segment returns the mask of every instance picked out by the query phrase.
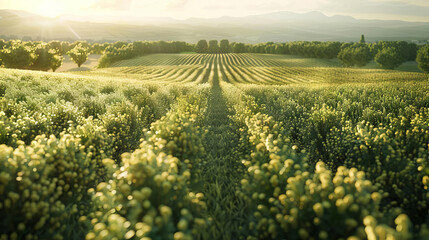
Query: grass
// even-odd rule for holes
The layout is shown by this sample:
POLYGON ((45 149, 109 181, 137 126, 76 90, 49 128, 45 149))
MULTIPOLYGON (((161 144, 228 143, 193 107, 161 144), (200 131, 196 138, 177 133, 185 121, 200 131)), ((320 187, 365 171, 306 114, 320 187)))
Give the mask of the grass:
MULTIPOLYGON (((408 61, 402 64, 397 68, 395 70, 399 71, 408 72, 417 72, 422 73, 422 72, 418 67, 418 66, 417 62, 413 61, 408 61)), ((367 69, 382 69, 376 62, 372 61, 369 64, 362 68, 367 69)))

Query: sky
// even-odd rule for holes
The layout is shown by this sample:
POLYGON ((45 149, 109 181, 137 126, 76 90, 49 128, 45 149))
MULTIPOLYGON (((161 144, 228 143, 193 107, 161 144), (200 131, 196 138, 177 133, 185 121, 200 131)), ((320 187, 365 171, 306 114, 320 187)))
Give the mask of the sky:
POLYGON ((386 19, 412 21, 422 21, 429 22, 429 0, 0 0, 0 9, 12 9, 23 10, 50 17, 55 17, 63 15, 85 15, 102 16, 125 17, 169 17, 179 19, 184 19, 194 17, 200 17, 207 18, 225 16, 242 16, 266 13, 280 11, 290 11, 299 13, 313 11, 319 11, 327 15, 345 15, 352 16, 356 18, 377 19, 386 19))

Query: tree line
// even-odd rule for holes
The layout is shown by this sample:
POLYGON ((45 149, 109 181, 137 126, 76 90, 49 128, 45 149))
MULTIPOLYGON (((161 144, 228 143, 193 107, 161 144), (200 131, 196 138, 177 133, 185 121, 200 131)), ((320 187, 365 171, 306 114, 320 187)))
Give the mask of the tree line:
POLYGON ((46 71, 59 69, 63 62, 63 56, 67 54, 80 67, 87 59, 89 54, 102 54, 99 63, 99 67, 107 67, 118 61, 154 53, 167 53, 194 52, 203 54, 208 53, 247 53, 280 54, 294 55, 312 58, 332 59, 337 57, 345 67, 363 67, 373 60, 384 69, 395 69, 406 61, 417 61, 421 70, 429 73, 429 45, 422 46, 404 41, 381 41, 367 44, 362 34, 361 41, 354 43, 307 41, 300 41, 280 43, 269 42, 256 44, 248 44, 236 42, 231 43, 226 39, 220 41, 216 40, 200 40, 195 45, 181 41, 138 41, 130 43, 123 41, 112 43, 95 43, 91 44, 85 41, 70 42, 52 41, 47 43, 38 41, 32 42, 23 42, 19 40, 13 40, 5 41, 0 39, 0 65, 7 68, 29 69, 46 71))
POLYGON ((252 53, 275 54, 283 54, 294 55, 312 58, 331 59, 338 58, 345 67, 363 67, 373 60, 381 67, 385 69, 394 69, 398 67, 403 63, 407 61, 417 61, 421 70, 428 73, 429 71, 429 45, 420 46, 414 43, 403 41, 381 41, 373 43, 366 43, 364 35, 362 35, 360 41, 356 43, 328 42, 312 41, 302 41, 279 43, 270 42, 255 44, 233 43, 229 44, 228 40, 222 40, 219 46, 217 40, 212 40, 208 42, 205 40, 199 40, 194 49, 198 53, 252 53))
POLYGON ((9 68, 48 71, 49 70, 56 71, 62 64, 64 59, 63 55, 69 55, 72 60, 76 63, 78 67, 87 61, 89 54, 103 54, 99 63, 99 67, 107 67, 112 63, 120 60, 127 59, 151 53, 176 53, 190 51, 194 51, 194 45, 178 41, 171 42, 159 41, 147 42, 149 41, 139 41, 131 43, 120 41, 113 43, 95 43, 91 44, 85 41, 77 41, 72 43, 61 41, 53 41, 47 42, 35 41, 24 42, 20 40, 13 40, 5 41, 0 38, 0 66, 9 68))
POLYGON ((96 53, 101 54, 104 50, 102 44, 90 44, 85 41, 78 41, 73 43, 56 41, 52 41, 47 43, 38 41, 30 42, 24 42, 20 40, 13 40, 5 41, 0 39, 0 66, 8 68, 22 69, 46 71, 50 70, 55 71, 62 65, 64 59, 64 55, 69 55, 72 60, 80 67, 87 59, 90 53, 96 53))
POLYGON ((121 60, 128 59, 140 56, 147 54, 158 53, 174 53, 189 52, 194 51, 194 45, 181 41, 174 41, 170 42, 162 41, 137 41, 132 43, 122 42, 117 42, 108 46, 104 51, 102 56, 99 61, 99 67, 108 67, 113 63, 121 60))

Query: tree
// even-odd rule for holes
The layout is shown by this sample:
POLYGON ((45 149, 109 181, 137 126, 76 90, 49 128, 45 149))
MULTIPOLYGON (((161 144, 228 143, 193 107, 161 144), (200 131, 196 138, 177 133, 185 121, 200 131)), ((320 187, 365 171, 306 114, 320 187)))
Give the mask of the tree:
POLYGON ((49 48, 54 50, 60 54, 63 55, 64 53, 64 51, 62 49, 62 43, 59 41, 50 41, 48 44, 49 48))
POLYGON ((340 51, 338 55, 338 59, 342 61, 343 65, 350 67, 355 66, 362 67, 369 63, 370 60, 372 59, 370 50, 368 46, 361 46, 360 44, 356 44, 351 46, 344 48, 340 51))
POLYGON ((171 53, 175 52, 175 45, 169 42, 162 41, 158 41, 159 42, 156 42, 157 47, 158 45, 158 51, 162 53, 171 53))
POLYGON ((6 47, 1 50, 0 53, 0 58, 2 63, 6 68, 29 69, 33 62, 35 58, 35 56, 34 52, 32 48, 28 46, 26 46, 20 41, 12 41, 10 47, 6 47))
POLYGON ((353 48, 351 47, 345 47, 347 48, 343 48, 339 53, 337 57, 342 63, 343 65, 347 67, 351 67, 355 64, 354 63, 353 57, 354 59, 353 52, 353 48))
POLYGON ((124 41, 118 41, 114 43, 113 46, 114 47, 118 49, 124 46, 128 45, 128 43, 124 41))
POLYGON ((376 63, 380 66, 385 69, 394 69, 400 66, 403 62, 403 58, 397 49, 396 49, 392 47, 383 48, 383 49, 377 53, 374 59, 376 63))
POLYGON ((192 51, 192 46, 189 44, 185 42, 181 41, 174 41, 173 43, 175 47, 176 51, 176 52, 180 53, 181 52, 187 52, 192 51))
POLYGON ((94 43, 91 47, 90 52, 94 54, 103 54, 101 53, 105 50, 103 48, 102 50, 102 45, 98 43, 94 43))
POLYGON ((73 42, 71 45, 70 43, 70 48, 68 49, 72 49, 78 45, 80 45, 84 48, 86 48, 90 49, 91 46, 90 45, 87 41, 77 41, 73 42))
MULTIPOLYGON (((6 44, 3 39, 0 39, 0 52, 6 44)), ((2 65, 2 61, 0 57, 0 67, 2 65)))
POLYGON ((284 45, 282 44, 276 44, 274 52, 276 53, 274 54, 283 54, 284 52, 284 45))
POLYGON ((235 43, 233 46, 233 52, 236 53, 242 53, 246 52, 246 48, 244 43, 235 43))
POLYGON ((375 57, 376 54, 383 49, 383 44, 381 44, 382 42, 381 40, 380 42, 368 44, 369 49, 370 47, 370 52, 372 57, 375 57))
POLYGON ((61 55, 53 55, 52 59, 51 60, 51 68, 54 73, 61 65, 62 65, 64 57, 61 55))
POLYGON ((136 56, 140 56, 143 55, 148 52, 146 45, 148 43, 140 41, 136 41, 135 43, 134 41, 132 45, 133 51, 134 52, 136 56))
POLYGON ((408 58, 405 60, 410 61, 415 61, 417 56, 418 47, 417 44, 413 43, 408 43, 408 58))
POLYGON ((77 45, 67 53, 71 58, 78 66, 79 67, 84 63, 85 63, 88 58, 89 52, 88 48, 83 47, 80 43, 77 45))
POLYGON ((103 53, 98 62, 98 67, 101 68, 107 67, 115 61, 118 59, 116 59, 118 56, 118 49, 112 46, 108 46, 103 53))
POLYGON ((365 44, 365 46, 354 48, 354 64, 359 67, 362 67, 368 64, 372 59, 370 52, 370 50, 365 44))
POLYGON ((329 59, 336 58, 341 49, 341 43, 339 42, 326 42, 324 46, 320 47, 322 48, 322 57, 325 58, 329 59))
POLYGON ((359 42, 361 44, 366 44, 365 37, 363 33, 361 36, 361 38, 359 42))
POLYGON ((378 41, 380 42, 370 44, 371 52, 374 57, 380 51, 384 48, 386 48, 391 47, 396 49, 403 59, 404 63, 406 61, 415 61, 417 54, 418 48, 417 44, 413 43, 409 43, 405 41, 378 41))
POLYGON ((229 53, 230 51, 230 45, 228 40, 224 39, 225 40, 221 40, 220 43, 220 53, 229 53))
POLYGON ((36 47, 35 52, 35 58, 30 68, 34 70, 38 70, 47 71, 51 68, 54 72, 62 65, 63 59, 62 55, 59 54, 59 52, 53 49, 50 49, 50 46, 45 44, 40 44, 36 47))
POLYGON ((3 49, 3 48, 6 44, 4 40, 2 39, 0 39, 0 50, 3 49))
POLYGON ((209 41, 208 52, 213 53, 219 53, 219 48, 218 41, 216 40, 211 40, 209 41))
POLYGON ((419 49, 416 60, 420 69, 424 72, 429 73, 429 45, 425 45, 419 49))
POLYGON ((208 45, 206 40, 199 40, 196 46, 196 52, 199 53, 207 53, 208 51, 208 45))
POLYGON ((61 41, 61 54, 63 55, 68 54, 66 53, 72 49, 72 48, 70 43, 68 42, 63 41, 62 43, 61 41))

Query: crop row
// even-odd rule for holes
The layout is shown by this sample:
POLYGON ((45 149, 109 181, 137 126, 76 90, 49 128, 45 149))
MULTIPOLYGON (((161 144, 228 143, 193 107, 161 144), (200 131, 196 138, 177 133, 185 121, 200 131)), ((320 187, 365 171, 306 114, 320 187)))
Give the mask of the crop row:
MULTIPOLYGON (((96 71, 85 76, 30 73, 24 71, 2 70, 0 76, 0 215, 5 217, 0 220, 0 237, 6 239, 278 239, 424 239, 428 237, 429 213, 428 126, 429 88, 426 82, 408 81, 406 86, 394 81, 380 83, 298 86, 254 86, 246 83, 266 84, 287 83, 285 71, 295 71, 299 81, 328 81, 311 77, 308 68, 264 66, 265 62, 252 55, 237 54, 221 55, 203 55, 198 71, 192 72, 194 66, 137 66, 142 72, 129 73, 133 68, 120 67, 96 71), (88 76, 102 71, 107 75, 117 71, 124 76, 137 76, 133 80, 107 81, 106 77, 95 78, 88 76), (170 83, 164 87, 155 81, 170 83)), ((393 80, 405 73, 389 72, 393 80)))
MULTIPOLYGON (((245 94, 231 86, 224 85, 224 89, 236 111, 235 120, 244 123, 243 127, 247 129, 244 133, 249 141, 251 150, 250 157, 242 163, 247 169, 237 193, 237 197, 245 199, 248 211, 247 239, 340 239, 411 239, 414 231, 422 231, 415 234, 414 238, 425 238, 427 229, 424 225, 420 230, 421 222, 417 221, 417 228, 413 229, 410 219, 398 208, 385 207, 385 200, 389 201, 389 190, 378 183, 371 181, 371 168, 377 168, 377 163, 369 163, 366 168, 338 166, 333 167, 319 160, 315 163, 311 158, 311 149, 309 145, 303 146, 297 145, 286 127, 288 123, 277 121, 272 117, 264 113, 266 109, 255 102, 255 98, 245 94), (240 99, 245 99, 246 104, 237 100, 237 95, 241 95, 240 99), (395 230, 392 226, 393 222, 397 225, 395 230)), ((422 213, 427 212, 427 206, 419 201, 422 213)), ((422 181, 424 174, 420 174, 417 178, 422 181)), ((424 183, 418 187, 424 191, 424 183)), ((427 195, 420 200, 427 201, 427 195)), ((393 174, 392 168, 386 170, 393 174)))
MULTIPOLYGON (((173 168, 171 176, 178 179, 190 179, 189 170, 170 155, 182 158, 191 157, 193 150, 196 154, 201 150, 193 147, 194 138, 183 138, 182 129, 191 134, 196 134, 197 128, 187 128, 183 125, 192 124, 193 115, 187 111, 202 113, 197 103, 205 104, 197 96, 204 96, 207 88, 203 86, 174 86, 162 88, 158 85, 144 84, 126 85, 73 76, 36 73, 4 69, 1 73, 0 126, 0 212, 3 217, 0 223, 0 238, 5 239, 74 239, 91 238, 91 233, 99 230, 104 218, 100 214, 105 212, 107 202, 96 204, 105 200, 110 196, 107 192, 102 196, 97 195, 107 183, 111 183, 116 173, 143 152, 154 154, 154 169, 160 173, 172 168, 174 164, 179 165, 181 178, 173 168), (178 118, 186 122, 177 122, 178 136, 173 136, 170 130, 178 118), (174 139, 176 145, 164 143, 169 138, 174 139), (141 145, 140 139, 145 139, 151 143, 141 145), (161 158, 165 158, 165 164, 156 165, 161 158), (167 114, 173 104, 175 109, 171 114, 167 114), (188 100, 196 103, 188 108, 188 100), (189 93, 195 98, 186 100, 189 93), (147 145, 151 148, 135 150, 147 145), (133 155, 122 155, 127 152, 133 152, 133 155), (187 118, 181 116, 175 113, 183 113, 187 118), (153 125, 152 132, 146 131, 153 125), (100 219, 96 223, 90 219, 100 219), (151 124, 161 119, 157 124, 151 124)), ((175 199, 183 199, 187 192, 175 198, 164 183, 160 186, 161 191, 143 181, 146 190, 154 192, 153 209, 163 215, 170 207, 157 199, 165 199, 180 205, 175 199), (155 197, 158 192, 166 195, 155 197)), ((164 229, 153 230, 151 234, 157 236, 173 234, 167 221, 164 229)), ((106 239, 110 236, 125 235, 117 229, 107 236, 104 232, 96 235, 106 239)), ((115 182, 122 190, 130 184, 126 180, 122 186, 115 182)), ((122 199, 117 199, 112 207, 116 208, 122 199)), ((188 219, 187 210, 183 210, 184 218, 188 219)), ((133 168, 138 166, 129 167, 130 177, 133 168)), ((194 200, 190 197, 189 202, 192 206, 194 200)), ((112 193, 120 198, 124 196, 112 193)), ((111 221, 113 215, 105 221, 111 221)), ((152 215, 152 210, 146 213, 152 215)))
POLYGON ((337 62, 292 57, 287 56, 248 54, 156 54, 123 61, 115 63, 112 68, 102 69, 87 74, 96 75, 112 76, 142 80, 168 83, 179 82, 190 82, 201 83, 210 82, 215 74, 223 81, 235 84, 255 84, 278 85, 296 83, 333 83, 356 82, 378 82, 396 80, 400 81, 427 80, 427 75, 420 73, 404 72, 373 69, 359 69, 339 67, 337 62), (214 73, 215 65, 218 72, 214 73))
POLYGON ((388 82, 389 83, 366 84, 295 87, 280 86, 276 87, 242 87, 246 93, 254 97, 257 103, 266 107, 262 112, 271 116, 281 125, 292 144, 306 152, 308 158, 307 162, 314 166, 321 160, 329 168, 334 171, 343 166, 365 172, 366 178, 381 190, 385 197, 381 200, 380 208, 386 210, 400 209, 409 216, 416 225, 429 224, 429 199, 427 181, 429 172, 427 168, 429 135, 428 108, 429 110, 428 85, 424 82, 410 82, 404 87, 402 83, 388 82))

